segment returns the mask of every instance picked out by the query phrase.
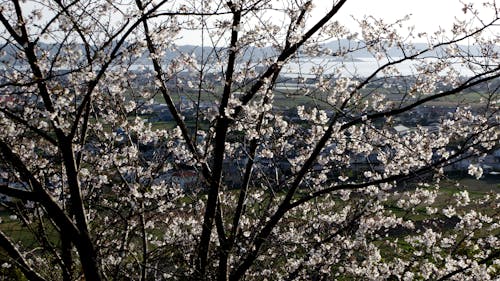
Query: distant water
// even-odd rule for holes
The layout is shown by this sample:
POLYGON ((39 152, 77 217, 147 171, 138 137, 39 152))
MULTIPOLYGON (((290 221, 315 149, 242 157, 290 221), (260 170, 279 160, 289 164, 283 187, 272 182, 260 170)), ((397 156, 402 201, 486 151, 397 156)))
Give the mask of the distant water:
MULTIPOLYGON (((336 74, 349 77, 366 77, 370 75, 388 61, 378 61, 374 59, 366 58, 358 58, 355 60, 344 60, 346 61, 331 60, 319 58, 313 58, 306 60, 301 60, 297 62, 293 62, 286 65, 281 74, 291 77, 295 77, 299 76, 306 77, 311 77, 318 67, 323 67, 323 73, 328 75, 332 74, 336 74)), ((405 61, 393 66, 400 74, 405 76, 414 75, 418 72, 417 70, 418 62, 405 61)), ((454 62, 451 67, 455 70, 459 72, 461 76, 469 76, 474 75, 472 71, 463 65, 454 62)), ((387 74, 379 71, 378 76, 387 76, 387 74)), ((440 72, 440 75, 446 75, 448 71, 444 71, 440 72)), ((427 59, 427 62, 431 62, 431 59, 427 59)), ((398 58, 393 59, 397 60, 398 58)))
MULTIPOLYGON (((289 62, 283 67, 281 74, 288 77, 314 77, 315 72, 319 67, 323 68, 322 74, 329 75, 352 77, 365 77, 369 76, 381 66, 387 62, 387 60, 378 61, 373 58, 358 58, 351 60, 346 60, 342 61, 334 59, 312 58, 307 59, 302 59, 289 62)), ((416 74, 419 62, 413 61, 405 61, 393 66, 401 75, 408 76, 416 74)), ((472 71, 465 66, 454 62, 451 67, 455 70, 459 72, 461 76, 470 76, 474 74, 472 71)), ((147 64, 143 65, 131 65, 131 70, 151 70, 153 69, 152 65, 147 64)), ((387 76, 387 73, 379 72, 377 76, 387 76)), ((440 72, 440 75, 447 75, 447 70, 440 72)), ((427 62, 436 61, 435 59, 426 59, 427 62)), ((206 70, 209 72, 213 72, 213 70, 206 70)), ((397 60, 399 58, 393 58, 393 60, 397 60)), ((391 76, 395 74, 388 74, 391 76)))
MULTIPOLYGON (((387 60, 378 61, 373 58, 358 58, 351 60, 346 60, 342 61, 335 59, 311 58, 303 58, 305 59, 296 60, 289 62, 283 67, 281 74, 288 77, 314 77, 317 69, 321 67, 323 74, 330 75, 352 77, 365 77, 369 76, 381 66, 387 62, 387 60)), ((419 62, 413 61, 405 61, 393 66, 401 75, 409 76, 416 75, 419 62)), ((458 63, 452 63, 451 68, 459 72, 461 76, 472 76, 474 73, 467 67, 458 63)), ((134 64, 129 67, 130 70, 153 70, 152 64, 134 64)), ((30 67, 23 65, 13 66, 19 71, 25 71, 30 67)), ((6 70, 10 68, 5 65, 0 65, 0 70, 6 70)), ((388 75, 380 71, 377 76, 386 76, 388 75)), ((447 75, 447 70, 438 73, 441 75, 447 75)), ((434 59, 426 59, 426 62, 437 61, 434 59)), ((63 68, 57 68, 57 70, 67 70, 63 68)), ((393 61, 399 59, 393 57, 393 61)), ((208 71, 213 73, 213 69, 208 71)))

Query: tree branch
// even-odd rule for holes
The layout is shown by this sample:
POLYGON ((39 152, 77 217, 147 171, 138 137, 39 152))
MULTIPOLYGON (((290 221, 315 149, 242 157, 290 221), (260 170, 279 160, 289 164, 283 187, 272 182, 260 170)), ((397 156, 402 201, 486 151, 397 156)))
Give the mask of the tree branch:
MULTIPOLYGON (((236 58, 239 27, 241 19, 241 12, 232 2, 228 2, 228 6, 232 10, 233 14, 231 37, 229 52, 228 65, 225 77, 225 82, 222 96, 219 107, 219 115, 216 123, 214 145, 214 156, 210 186, 208 193, 207 205, 205 211, 200 241, 197 265, 197 270, 200 277, 204 277, 207 264, 208 254, 213 221, 217 214, 218 196, 220 187, 225 149, 226 136, 229 124, 229 120, 226 112, 228 103, 230 97, 236 58)), ((219 233, 223 230, 218 228, 219 236, 225 241, 225 233, 219 233)), ((226 278, 228 277, 219 275, 219 278, 226 278)))
MULTIPOLYGON (((441 281, 449 279, 454 276, 463 272, 471 268, 472 266, 473 265, 468 265, 468 266, 461 268, 455 270, 445 275, 438 279, 437 280, 437 281, 441 281)), ((485 258, 484 258, 477 262, 479 265, 487 263, 495 259, 500 257, 500 250, 494 250, 490 255, 485 258)))
POLYGON ((19 268, 28 279, 32 281, 45 281, 47 280, 36 272, 34 270, 28 263, 11 240, 5 235, 3 231, 0 230, 0 245, 7 253, 12 259, 14 263, 16 263, 19 267, 19 268))
MULTIPOLYGON (((328 128, 316 145, 313 151, 297 174, 288 191, 285 197, 275 213, 271 217, 267 223, 258 234, 255 239, 253 247, 254 249, 243 261, 237 269, 231 275, 231 280, 236 280, 240 279, 256 258, 260 249, 268 236, 284 215, 291 209, 309 200, 322 194, 328 193, 332 191, 342 189, 339 187, 334 187, 316 192, 312 198, 299 200, 291 204, 291 200, 302 180, 314 163, 322 150, 331 136, 336 122, 334 118, 328 128)), ((473 86, 499 77, 500 73, 496 73, 500 68, 497 68, 467 80, 464 84, 451 90, 427 97, 407 106, 401 108, 379 113, 368 115, 367 120, 373 120, 378 118, 396 115, 409 110, 424 103, 443 97, 458 93, 473 86), (487 76, 480 79, 476 79, 482 76, 487 76), (493 73, 494 75, 487 75, 493 73)), ((408 175, 396 175, 388 178, 379 180, 369 183, 356 184, 351 186, 353 188, 361 188, 367 186, 400 179, 408 175)), ((341 126, 339 130, 344 130, 355 125, 367 121, 363 118, 359 117, 341 126)), ((428 170, 433 167, 425 167, 424 169, 428 170)))

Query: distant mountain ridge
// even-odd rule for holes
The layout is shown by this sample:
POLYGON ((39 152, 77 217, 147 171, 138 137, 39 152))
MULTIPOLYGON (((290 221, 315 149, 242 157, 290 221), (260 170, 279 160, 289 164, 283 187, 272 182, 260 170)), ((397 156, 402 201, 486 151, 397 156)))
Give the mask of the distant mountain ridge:
MULTIPOLYGON (((373 58, 373 54, 366 49, 366 44, 364 41, 343 39, 339 39, 325 43, 320 45, 321 48, 328 48, 334 53, 340 52, 339 50, 359 47, 361 49, 350 52, 348 56, 355 59, 358 58, 373 58)), ((210 53, 214 51, 223 51, 226 49, 222 47, 213 48, 211 47, 204 47, 192 45, 181 45, 177 47, 178 53, 193 54, 198 58, 202 58, 202 54, 206 57, 210 53)), ((277 56, 278 52, 277 50, 271 47, 258 48, 256 47, 248 47, 242 55, 244 59, 248 59, 252 57, 258 59, 265 57, 277 56)), ((477 46, 458 45, 459 49, 463 51, 467 51, 471 56, 481 56, 481 49, 477 46)), ((405 50, 412 49, 418 52, 427 49, 429 46, 425 43, 414 43, 405 46, 405 50)), ((400 48, 394 47, 389 47, 387 54, 392 57, 402 57, 405 55, 400 48)), ((426 56, 436 56, 445 51, 446 46, 441 46, 425 53, 426 56)), ((166 55, 166 60, 176 57, 171 53, 166 55)), ((500 52, 500 46, 496 46, 496 50, 500 52)))
MULTIPOLYGON (((328 48, 334 53, 347 49, 357 49, 349 53, 348 57, 352 59, 373 58, 373 55, 367 50, 365 41, 339 39, 319 45, 323 49, 328 48)), ((213 58, 214 52, 225 52, 226 48, 222 47, 204 47, 192 45, 177 45, 174 51, 167 52, 163 58, 163 62, 168 62, 176 58, 181 54, 186 54, 193 55, 200 61, 202 57, 206 60, 209 55, 213 58)), ((275 57, 279 51, 271 47, 266 47, 260 48, 251 46, 243 50, 242 59, 246 60, 253 59, 257 60, 268 57, 275 57)), ((3 43, 0 43, 3 47, 0 53, 0 63, 5 65, 0 67, 4 67, 14 62, 15 52, 14 46, 3 43)), ((481 56, 481 49, 477 46, 458 45, 462 51, 466 51, 472 56, 481 56)), ((59 49, 57 43, 40 43, 39 47, 54 55, 59 49)), ((429 47, 426 43, 414 43, 405 46, 405 50, 413 49, 415 51, 422 51, 429 47)), ((404 55, 401 49, 396 47, 390 47, 387 51, 387 55, 393 57, 403 57, 404 55)), ((438 56, 445 50, 446 46, 442 46, 426 52, 424 56, 438 56)), ((133 63, 137 64, 151 64, 147 51, 133 63)), ((83 44, 76 44, 73 49, 80 49, 84 51, 83 44)), ((495 46, 496 51, 500 51, 500 46, 495 46)), ((333 55, 331 58, 334 59, 333 55)))

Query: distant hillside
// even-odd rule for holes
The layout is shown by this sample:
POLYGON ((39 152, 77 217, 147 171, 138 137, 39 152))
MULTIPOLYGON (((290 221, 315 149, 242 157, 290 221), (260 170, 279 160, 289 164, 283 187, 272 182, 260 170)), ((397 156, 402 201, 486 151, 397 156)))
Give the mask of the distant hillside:
MULTIPOLYGON (((164 62, 168 62, 182 54, 194 55, 199 61, 203 57, 205 61, 208 56, 214 61, 217 57, 214 53, 221 53, 217 56, 224 56, 226 48, 220 47, 205 47, 190 45, 181 45, 175 47, 172 51, 167 51, 163 59, 164 62)), ((322 48, 328 48, 335 52, 347 49, 354 50, 350 54, 351 59, 371 58, 374 55, 367 51, 365 42, 345 39, 339 39, 321 45, 322 48)), ((254 59, 256 60, 268 57, 276 56, 277 51, 271 47, 258 48, 256 47, 249 47, 244 49, 241 57, 245 60, 254 59)), ((2 43, 3 47, 0 51, 0 67, 5 67, 13 64, 16 51, 12 45, 2 43)), ((57 44, 40 43, 39 47, 53 55, 60 51, 57 44)), ((480 56, 481 52, 477 46, 460 45, 459 47, 463 50, 474 56, 480 56)), ((402 57, 403 53, 398 47, 390 47, 387 54, 392 57, 402 57)), ((405 49, 413 49, 417 51, 423 50, 428 47, 426 43, 416 43, 411 45, 406 46, 405 49)), ((137 64, 151 64, 146 51, 138 60, 133 63, 137 64)), ((444 47, 440 47, 426 53, 425 56, 438 56, 444 51, 444 47)), ((78 49, 84 51, 83 45, 76 44, 70 48, 73 50, 78 49)), ((497 46, 497 50, 500 50, 500 46, 497 46)))
MULTIPOLYGON (((374 57, 366 48, 366 43, 363 41, 359 41, 343 39, 338 39, 322 45, 324 48, 328 48, 335 52, 336 52, 342 49, 361 49, 351 53, 352 58, 363 58, 374 57)), ((468 53, 473 56, 481 56, 481 52, 478 46, 459 45, 459 48, 463 51, 468 53)), ((405 50, 413 49, 416 51, 421 51, 427 49, 428 45, 425 43, 414 43, 410 45, 405 45, 405 50)), ((400 48, 396 47, 392 47, 388 49, 388 55, 392 57, 403 57, 404 55, 400 48)), ((425 53, 425 56, 439 56, 443 52, 446 47, 438 47, 431 51, 425 53)), ((497 51, 500 51, 500 46, 496 46, 497 51)))

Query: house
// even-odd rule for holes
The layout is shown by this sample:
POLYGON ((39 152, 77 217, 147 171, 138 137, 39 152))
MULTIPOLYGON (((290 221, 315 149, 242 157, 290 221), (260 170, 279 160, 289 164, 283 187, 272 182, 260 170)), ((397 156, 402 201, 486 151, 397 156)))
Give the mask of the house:
POLYGON ((397 125, 393 127, 396 132, 401 135, 406 135, 410 130, 411 129, 405 126, 400 124, 401 125, 397 125))
POLYGON ((197 171, 193 170, 180 170, 172 173, 171 178, 172 183, 177 184, 184 190, 187 191, 187 190, 191 190, 199 186, 200 182, 199 174, 197 171))

